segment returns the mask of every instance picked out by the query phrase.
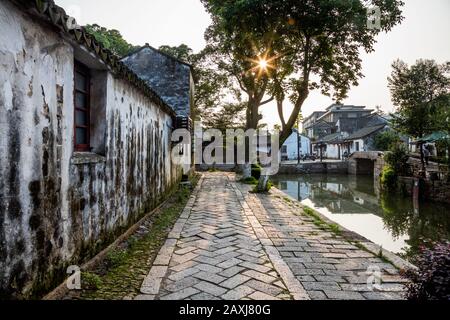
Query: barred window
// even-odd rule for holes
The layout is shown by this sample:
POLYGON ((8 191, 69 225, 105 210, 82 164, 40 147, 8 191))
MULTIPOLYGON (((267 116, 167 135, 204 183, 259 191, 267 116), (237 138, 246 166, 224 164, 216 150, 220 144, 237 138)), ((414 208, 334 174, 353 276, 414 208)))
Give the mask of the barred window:
POLYGON ((76 62, 75 64, 74 77, 74 141, 75 151, 90 151, 90 79, 90 73, 88 68, 81 64, 76 62))

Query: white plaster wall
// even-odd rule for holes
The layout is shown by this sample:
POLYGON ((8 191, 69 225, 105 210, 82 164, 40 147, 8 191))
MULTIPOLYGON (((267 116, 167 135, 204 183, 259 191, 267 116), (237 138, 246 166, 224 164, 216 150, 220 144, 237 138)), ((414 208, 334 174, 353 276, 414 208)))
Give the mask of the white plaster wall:
POLYGON ((330 159, 339 159, 339 145, 335 144, 327 144, 327 146, 326 157, 330 159))
MULTIPOLYGON (((291 160, 298 159, 298 140, 297 133, 293 133, 286 141, 284 145, 288 146, 287 147, 288 158, 291 160)), ((302 155, 306 154, 310 154, 310 140, 306 137, 302 135, 301 136, 301 146, 300 150, 302 155)))
POLYGON ((362 139, 356 139, 358 140, 354 140, 350 147, 350 153, 351 153, 359 151, 364 151, 365 143, 364 145, 364 140, 362 139), (356 142, 359 142, 359 150, 356 150, 356 142))
POLYGON ((74 50, 71 44, 45 26, 38 24, 7 1, 0 1, 0 8, 0 295, 13 295, 29 294, 33 285, 37 283, 49 290, 54 281, 51 271, 64 271, 67 264, 76 262, 79 256, 92 254, 112 240, 118 230, 132 223, 158 203, 180 176, 180 169, 171 164, 169 139, 172 119, 139 91, 123 80, 114 78, 110 73, 107 78, 106 131, 106 154, 102 162, 73 165, 73 84, 74 50))

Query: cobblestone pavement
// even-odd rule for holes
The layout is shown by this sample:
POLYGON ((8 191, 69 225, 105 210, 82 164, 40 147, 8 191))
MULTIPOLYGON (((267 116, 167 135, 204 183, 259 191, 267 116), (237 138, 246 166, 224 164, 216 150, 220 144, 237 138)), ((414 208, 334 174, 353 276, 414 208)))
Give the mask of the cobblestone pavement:
POLYGON ((141 294, 135 299, 190 300, 206 300, 223 299, 230 300, 251 299, 255 300, 358 299, 400 299, 404 281, 393 266, 372 254, 362 250, 330 232, 322 230, 307 216, 298 214, 299 208, 290 205, 274 192, 269 195, 257 195, 248 192, 249 187, 236 182, 234 174, 220 173, 205 173, 155 261, 141 288, 141 294), (370 290, 367 284, 368 268, 374 272, 379 271, 383 284, 370 290))

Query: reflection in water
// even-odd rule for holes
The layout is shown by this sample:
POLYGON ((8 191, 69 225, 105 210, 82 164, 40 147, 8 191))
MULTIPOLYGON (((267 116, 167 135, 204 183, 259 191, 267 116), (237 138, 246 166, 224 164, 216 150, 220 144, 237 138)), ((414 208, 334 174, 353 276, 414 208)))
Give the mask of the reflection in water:
POLYGON ((430 203, 420 203, 418 210, 414 208, 411 197, 403 198, 398 195, 384 195, 379 198, 375 193, 373 177, 365 176, 335 175, 292 175, 286 176, 281 175, 271 178, 279 189, 293 197, 299 199, 302 203, 315 209, 334 221, 393 252, 401 254, 412 260, 422 244, 432 241, 450 239, 450 205, 430 203))

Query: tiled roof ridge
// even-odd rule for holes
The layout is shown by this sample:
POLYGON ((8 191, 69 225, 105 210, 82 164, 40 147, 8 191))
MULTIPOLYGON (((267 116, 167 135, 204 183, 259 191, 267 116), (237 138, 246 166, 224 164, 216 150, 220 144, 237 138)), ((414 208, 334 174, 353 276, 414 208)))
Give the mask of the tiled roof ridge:
POLYGON ((193 67, 193 65, 187 62, 173 56, 154 47, 147 43, 145 45, 135 49, 120 59, 122 60, 127 59, 125 58, 130 57, 141 51, 146 48, 148 48, 157 52, 181 64, 183 64, 187 66, 192 69, 193 67))
POLYGON ((75 29, 69 29, 67 23, 69 18, 64 9, 55 4, 54 0, 10 0, 26 10, 31 10, 31 13, 50 23, 64 33, 80 44, 84 46, 93 53, 110 68, 114 75, 127 81, 143 92, 148 97, 152 100, 164 111, 173 116, 176 115, 175 111, 167 105, 159 95, 143 80, 134 72, 123 63, 120 58, 106 48, 100 43, 83 27, 75 29))
POLYGON ((387 124, 378 124, 380 125, 376 125, 362 128, 345 138, 347 140, 355 139, 361 137, 364 137, 370 134, 387 126, 387 124), (361 136, 360 136, 361 132, 365 132, 365 135, 361 136))

